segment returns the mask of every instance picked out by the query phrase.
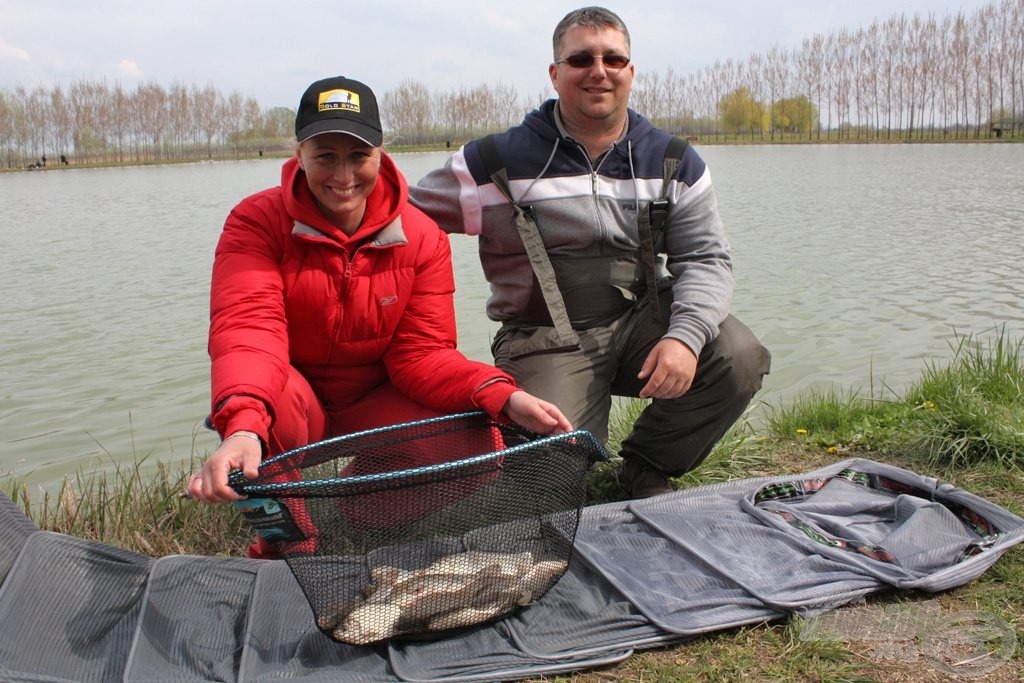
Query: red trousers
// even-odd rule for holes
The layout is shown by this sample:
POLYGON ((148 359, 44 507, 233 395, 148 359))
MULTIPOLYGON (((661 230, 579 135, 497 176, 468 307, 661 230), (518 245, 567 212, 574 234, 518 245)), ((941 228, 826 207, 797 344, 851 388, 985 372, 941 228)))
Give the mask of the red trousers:
MULTIPOLYGON (((441 412, 421 405, 401 393, 388 382, 374 389, 353 405, 330 411, 326 410, 306 379, 292 366, 284 391, 279 399, 274 422, 269 431, 268 458, 333 437, 385 426, 440 416, 441 412)), ((277 549, 258 536, 255 543, 249 545, 248 554, 251 558, 270 559, 278 557, 277 549)), ((304 521, 301 509, 292 509, 300 528, 308 523, 308 516, 304 521)))
POLYGON ((269 434, 269 451, 266 457, 272 457, 300 447, 329 438, 369 429, 440 416, 442 412, 423 406, 404 395, 388 382, 372 390, 355 404, 327 412, 304 377, 292 366, 286 385, 277 405, 277 413, 269 434))
MULTIPOLYGON (((389 383, 378 386, 354 404, 340 409, 327 411, 302 375, 292 367, 288 381, 278 403, 274 422, 269 433, 268 458, 323 440, 365 430, 442 416, 446 413, 423 406, 401 393, 389 383)), ((360 497, 342 498, 337 501, 337 512, 359 528, 392 526, 410 521, 437 510, 493 480, 498 470, 488 471, 463 478, 458 486, 434 486, 409 490, 383 491, 360 497)), ((342 473, 343 477, 407 469, 457 460, 504 448, 498 429, 488 428, 485 435, 479 432, 448 436, 441 440, 408 440, 370 458, 356 458, 342 473)), ((318 531, 307 513, 303 499, 290 499, 289 508, 295 522, 309 537, 289 547, 294 552, 311 553, 316 551, 318 531)), ((254 558, 271 558, 279 556, 276 549, 259 536, 247 553, 254 558)))

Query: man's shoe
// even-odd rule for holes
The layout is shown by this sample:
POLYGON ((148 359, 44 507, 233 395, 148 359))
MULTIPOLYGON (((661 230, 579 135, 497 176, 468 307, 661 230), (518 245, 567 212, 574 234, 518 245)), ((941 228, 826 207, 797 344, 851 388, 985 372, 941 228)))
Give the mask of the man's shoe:
POLYGON ((622 481, 631 499, 637 499, 648 498, 674 491, 668 480, 667 476, 640 458, 635 457, 625 459, 622 468, 622 481))

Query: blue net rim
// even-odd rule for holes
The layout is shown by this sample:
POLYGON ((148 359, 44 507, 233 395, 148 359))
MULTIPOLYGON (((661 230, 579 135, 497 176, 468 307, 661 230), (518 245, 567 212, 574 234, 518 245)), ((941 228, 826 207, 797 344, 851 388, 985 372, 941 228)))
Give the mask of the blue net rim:
MULTIPOLYGON (((245 495, 287 492, 291 490, 306 490, 381 482, 395 481, 444 472, 454 472, 484 463, 504 458, 521 451, 534 449, 545 444, 576 440, 587 441, 591 447, 589 452, 598 456, 591 458, 594 462, 608 460, 608 455, 605 449, 588 430, 575 430, 571 432, 548 436, 541 436, 526 443, 495 451, 453 461, 408 469, 346 477, 286 482, 249 483, 240 470, 231 471, 228 483, 241 494, 245 495)), ((413 426, 483 417, 488 419, 486 413, 476 411, 443 416, 371 429, 335 437, 297 448, 264 461, 259 465, 261 469, 301 455, 311 450, 329 445, 408 428, 413 426)))

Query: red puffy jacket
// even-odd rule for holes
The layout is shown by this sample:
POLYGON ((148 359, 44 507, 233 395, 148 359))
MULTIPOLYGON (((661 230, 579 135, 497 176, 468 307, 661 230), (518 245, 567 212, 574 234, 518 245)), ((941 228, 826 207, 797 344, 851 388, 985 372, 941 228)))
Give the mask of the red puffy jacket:
POLYGON ((383 153, 379 179, 368 199, 363 225, 349 237, 321 215, 295 157, 283 164, 281 185, 246 198, 228 216, 216 250, 211 289, 209 352, 212 362, 212 402, 214 423, 221 435, 243 429, 254 431, 266 440, 290 364, 298 368, 328 410, 352 405, 372 389, 388 381, 416 402, 445 413, 481 408, 496 416, 514 389, 512 377, 490 365, 468 360, 458 350, 453 301, 454 286, 449 239, 430 218, 408 203, 408 185, 391 158, 383 153))

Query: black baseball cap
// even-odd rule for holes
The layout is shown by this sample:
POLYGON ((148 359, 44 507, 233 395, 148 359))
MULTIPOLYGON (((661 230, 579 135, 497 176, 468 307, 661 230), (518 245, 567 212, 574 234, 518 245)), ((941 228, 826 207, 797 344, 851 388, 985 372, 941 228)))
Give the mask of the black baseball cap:
POLYGON ((297 142, 301 142, 314 136, 326 133, 343 133, 351 135, 374 147, 382 146, 383 136, 376 98, 369 87, 358 81, 339 76, 320 80, 310 85, 302 96, 297 113, 295 126, 297 142))

